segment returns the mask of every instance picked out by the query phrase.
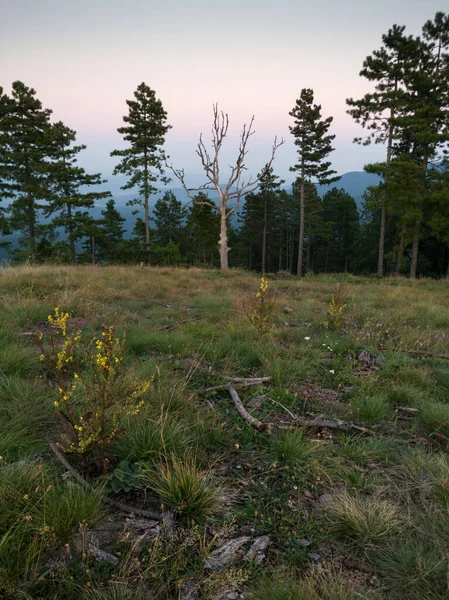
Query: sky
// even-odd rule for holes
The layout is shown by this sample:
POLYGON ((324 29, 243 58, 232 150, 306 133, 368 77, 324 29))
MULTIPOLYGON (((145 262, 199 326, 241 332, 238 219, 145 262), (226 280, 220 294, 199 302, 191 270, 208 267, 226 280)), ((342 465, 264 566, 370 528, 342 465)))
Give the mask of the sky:
POLYGON ((364 58, 381 45, 381 36, 394 24, 406 25, 408 34, 419 34, 423 24, 438 11, 448 12, 448 0, 84 0, 0 0, 0 85, 8 92, 13 81, 20 80, 35 89, 44 106, 53 110, 53 117, 77 131, 79 142, 88 145, 79 162, 90 172, 100 171, 108 177, 116 162, 109 155, 113 149, 125 147, 118 130, 127 111, 126 99, 131 99, 136 88, 143 81, 154 90, 168 114, 168 122, 172 127, 166 138, 166 149, 175 167, 183 167, 192 180, 201 176, 201 166, 195 150, 200 132, 209 141, 213 103, 229 114, 229 136, 222 155, 223 172, 235 158, 241 126, 255 115, 255 133, 249 141, 247 160, 248 174, 255 176, 269 158, 274 137, 284 138, 285 143, 278 151, 274 165, 275 171, 289 182, 294 177, 288 168, 295 163, 296 154, 289 128, 293 121, 289 115, 302 88, 313 88, 316 103, 321 104, 323 117, 334 116, 331 132, 336 135, 330 160, 338 173, 361 170, 366 163, 383 159, 385 151, 381 146, 360 147, 351 141, 363 132, 346 113, 346 97, 358 98, 371 89, 371 84, 359 76, 364 58))

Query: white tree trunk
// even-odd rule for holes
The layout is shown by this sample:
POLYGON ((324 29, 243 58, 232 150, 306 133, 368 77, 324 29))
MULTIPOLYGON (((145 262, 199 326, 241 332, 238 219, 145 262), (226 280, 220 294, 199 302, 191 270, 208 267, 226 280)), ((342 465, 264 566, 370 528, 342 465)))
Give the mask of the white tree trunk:
POLYGON ((222 206, 220 209, 220 235, 219 242, 220 266, 221 270, 229 270, 228 259, 228 251, 229 253, 227 230, 227 221, 226 208, 222 206))

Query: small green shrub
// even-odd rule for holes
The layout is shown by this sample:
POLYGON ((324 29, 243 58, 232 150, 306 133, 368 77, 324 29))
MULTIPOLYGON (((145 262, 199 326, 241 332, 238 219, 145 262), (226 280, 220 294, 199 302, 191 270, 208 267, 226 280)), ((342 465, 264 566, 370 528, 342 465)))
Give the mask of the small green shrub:
POLYGON ((349 293, 347 284, 341 281, 336 287, 332 298, 328 306, 327 318, 324 322, 325 329, 333 330, 340 329, 346 320, 347 310, 347 305, 349 297, 349 293))
POLYGON ((275 310, 275 302, 269 297, 268 288, 269 287, 268 280, 263 276, 260 281, 259 291, 256 294, 256 296, 246 303, 245 310, 246 315, 251 324, 256 330, 260 336, 268 334, 273 329, 275 310))

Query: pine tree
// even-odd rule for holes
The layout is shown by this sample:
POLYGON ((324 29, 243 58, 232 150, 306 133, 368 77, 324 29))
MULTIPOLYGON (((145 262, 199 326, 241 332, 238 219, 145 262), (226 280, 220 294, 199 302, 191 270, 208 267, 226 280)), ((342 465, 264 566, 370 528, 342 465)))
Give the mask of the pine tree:
POLYGON ((118 129, 119 133, 123 135, 125 141, 129 143, 129 147, 124 150, 114 150, 110 156, 123 158, 114 170, 114 174, 122 174, 128 176, 128 181, 121 189, 137 189, 141 197, 130 202, 130 204, 144 206, 145 240, 146 252, 148 265, 151 261, 150 250, 150 224, 149 201, 150 195, 156 193, 158 189, 153 185, 160 180, 165 183, 169 181, 164 176, 164 169, 165 155, 163 149, 166 135, 171 126, 166 124, 167 114, 160 100, 156 98, 155 92, 143 82, 134 93, 134 100, 126 100, 130 112, 123 119, 126 125, 118 129))
POLYGON ((10 98, 2 94, 0 120, 0 138, 2 150, 0 152, 0 189, 2 197, 8 197, 12 200, 9 209, 11 216, 10 224, 12 228, 23 232, 22 242, 28 247, 31 261, 35 262, 37 257, 36 246, 39 233, 39 212, 43 210, 49 197, 48 178, 48 157, 51 150, 50 119, 51 110, 42 108, 42 103, 37 99, 35 90, 19 81, 12 84, 12 94, 10 98))
MULTIPOLYGON (((10 189, 11 182, 8 180, 10 143, 8 134, 8 130, 5 126, 10 114, 10 99, 4 92, 0 85, 0 234, 7 235, 10 231, 5 209, 6 207, 2 205, 2 201, 7 200, 11 197, 12 193, 10 189)), ((0 241, 0 247, 8 245, 8 242, 0 241)))
MULTIPOLYGON (((380 49, 375 51, 365 59, 360 75, 365 78, 375 83, 374 92, 369 93, 359 100, 348 99, 347 104, 351 107, 348 111, 355 121, 369 131, 368 136, 354 139, 356 143, 367 145, 371 143, 385 143, 387 147, 385 164, 371 165, 367 172, 375 172, 381 174, 387 182, 392 158, 396 133, 396 119, 406 107, 407 100, 404 88, 405 73, 416 63, 419 42, 416 38, 404 35, 405 27, 394 25, 387 33, 382 36, 383 45, 380 49)), ((379 239, 378 274, 382 275, 384 271, 384 255, 387 200, 384 195, 381 202, 381 213, 379 239)))
POLYGON ((330 168, 332 164, 325 160, 333 150, 332 145, 335 135, 327 134, 334 117, 321 118, 321 106, 314 104, 314 94, 312 89, 305 88, 301 91, 300 98, 296 101, 295 108, 288 114, 294 118, 294 126, 289 127, 290 133, 294 136, 299 158, 298 164, 294 165, 290 170, 298 173, 302 183, 300 193, 300 221, 297 269, 297 275, 302 276, 303 266, 304 227, 305 223, 305 182, 314 179, 321 184, 328 184, 336 181, 340 178, 334 176, 336 172, 330 168))
POLYGON ((84 189, 91 186, 96 186, 106 183, 102 179, 100 174, 87 174, 85 170, 77 165, 77 155, 87 147, 83 145, 74 145, 76 141, 76 132, 67 127, 60 121, 51 126, 51 162, 49 166, 49 184, 51 192, 48 205, 45 209, 46 215, 55 215, 52 222, 54 228, 61 227, 65 232, 69 246, 70 260, 72 264, 76 264, 76 250, 75 245, 77 240, 84 235, 83 229, 88 212, 78 210, 93 208, 96 200, 110 197, 110 192, 85 192, 84 189))
POLYGON ((268 266, 273 270, 277 270, 274 260, 276 250, 275 246, 278 241, 275 237, 279 237, 279 216, 280 202, 279 198, 280 188, 284 181, 277 176, 273 174, 273 168, 266 165, 258 175, 259 185, 258 191, 247 195, 239 218, 242 224, 239 234, 243 247, 247 248, 248 258, 248 269, 259 269, 264 275, 268 266))
POLYGON ((416 165, 414 172, 418 197, 412 208, 412 216, 414 216, 412 258, 410 268, 410 278, 416 277, 418 257, 418 249, 424 216, 429 212, 426 205, 430 202, 431 190, 429 183, 429 167, 439 161, 447 154, 447 145, 449 141, 449 17, 441 12, 436 14, 434 21, 427 21, 424 26, 419 48, 419 59, 415 67, 408 69, 405 75, 405 82, 407 98, 407 109, 395 120, 400 131, 400 142, 397 153, 402 159, 400 166, 404 165, 404 155, 416 165))
POLYGON ((101 211, 102 218, 99 221, 99 231, 96 239, 97 255, 100 260, 104 260, 109 263, 116 263, 121 261, 123 238, 125 231, 123 224, 126 220, 115 207, 115 202, 111 197, 107 202, 104 210, 101 211))
POLYGON ((189 252, 193 263, 197 261, 205 265, 206 263, 214 264, 214 260, 218 255, 218 244, 220 229, 220 217, 216 209, 204 203, 205 201, 214 202, 203 193, 197 194, 197 202, 193 202, 190 206, 187 216, 186 230, 187 234, 189 252))
POLYGON ((351 267, 360 233, 359 218, 356 204, 354 198, 343 190, 334 187, 323 196, 324 221, 331 227, 331 235, 327 249, 326 260, 326 270, 335 271, 348 271, 351 267))
POLYGON ((172 241, 180 245, 183 235, 183 226, 186 215, 186 211, 182 204, 171 191, 167 191, 155 204, 153 212, 156 229, 156 238, 159 245, 164 247, 172 241))

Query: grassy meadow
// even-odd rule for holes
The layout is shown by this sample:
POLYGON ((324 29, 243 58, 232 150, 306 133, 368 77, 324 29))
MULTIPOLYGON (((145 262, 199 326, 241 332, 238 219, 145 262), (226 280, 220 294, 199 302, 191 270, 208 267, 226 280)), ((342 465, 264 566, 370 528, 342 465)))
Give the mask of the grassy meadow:
POLYGON ((32 598, 74 600, 203 599, 304 600, 391 599, 426 600, 449 598, 449 359, 449 284, 445 281, 363 278, 344 275, 270 278, 260 314, 260 277, 245 272, 165 268, 24 266, 0 270, 0 598, 16 600, 32 598), (112 325, 119 378, 112 378, 105 410, 114 410, 113 433, 101 451, 88 437, 83 438, 85 452, 75 451, 73 432, 58 411, 64 395, 77 421, 79 437, 97 409, 95 370, 102 359, 87 349, 92 338, 101 341, 112 325), (59 381, 39 346, 55 332, 48 318, 56 309, 68 313, 68 336, 80 331, 81 341, 73 354, 83 384, 76 389, 69 361, 59 369, 59 381), (229 378, 271 378, 258 386, 232 382, 247 412, 265 426, 259 430, 240 415, 228 391, 229 378), (174 516, 174 528, 110 506, 106 496, 130 506, 174 516), (225 568, 213 568, 206 559, 218 549, 240 537, 242 546, 225 568), (59 444, 67 461, 91 486, 83 487, 52 452, 50 444, 59 444), (254 557, 247 551, 260 536, 269 536, 268 546, 254 557))

